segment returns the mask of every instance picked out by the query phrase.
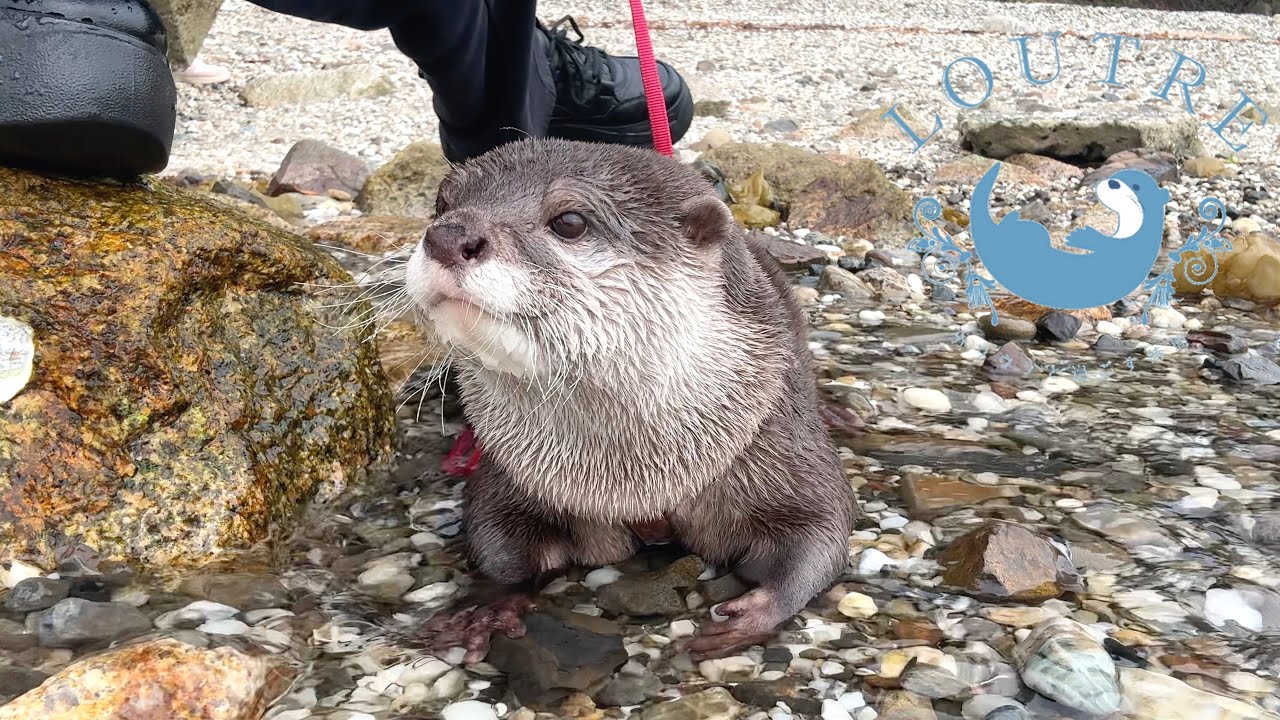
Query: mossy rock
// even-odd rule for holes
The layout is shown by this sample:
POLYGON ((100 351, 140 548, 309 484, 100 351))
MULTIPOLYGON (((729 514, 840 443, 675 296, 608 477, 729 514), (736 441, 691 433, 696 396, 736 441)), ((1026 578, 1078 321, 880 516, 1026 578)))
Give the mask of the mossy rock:
POLYGON ((767 183, 789 209, 786 219, 791 226, 810 228, 831 236, 873 237, 879 240, 909 237, 911 197, 888 180, 879 166, 871 160, 853 159, 843 163, 811 151, 781 143, 729 143, 704 153, 702 157, 720 169, 732 184, 740 183, 758 170, 762 170, 767 183))
POLYGON ((372 173, 354 202, 365 214, 425 218, 432 218, 438 187, 452 167, 444 156, 440 145, 430 142, 415 142, 404 148, 385 164, 372 173))
POLYGON ((0 557, 24 556, 48 565, 54 547, 83 542, 105 556, 172 565, 193 564, 254 543, 288 526, 305 500, 361 481, 389 456, 394 429, 391 397, 374 348, 357 330, 342 330, 346 317, 302 283, 348 283, 349 277, 333 259, 299 238, 197 195, 153 183, 123 186, 66 181, 0 168, 0 310, 0 315, 20 319, 35 328, 35 372, 24 390, 0 409, 0 557))

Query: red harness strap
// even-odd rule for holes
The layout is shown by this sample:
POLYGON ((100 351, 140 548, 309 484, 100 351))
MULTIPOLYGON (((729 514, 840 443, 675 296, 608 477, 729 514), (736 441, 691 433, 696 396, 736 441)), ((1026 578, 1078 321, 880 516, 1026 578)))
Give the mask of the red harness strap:
MULTIPOLYGON (((665 101, 643 7, 642 0, 629 0, 633 22, 633 27, 653 139, 654 150, 668 157, 674 156, 665 101)), ((469 424, 455 442, 442 464, 443 471, 449 475, 466 476, 474 472, 479 463, 481 449, 475 437, 473 429, 469 424)), ((661 531, 653 533, 655 540, 646 539, 647 542, 660 541, 661 531)), ((637 533, 645 540, 643 531, 637 533)))

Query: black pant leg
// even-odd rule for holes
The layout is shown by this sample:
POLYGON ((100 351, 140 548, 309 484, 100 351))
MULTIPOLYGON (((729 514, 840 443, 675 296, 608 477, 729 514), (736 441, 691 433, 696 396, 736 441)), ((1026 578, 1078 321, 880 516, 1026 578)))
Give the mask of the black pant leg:
POLYGON ((545 37, 535 30, 536 0, 249 0, 256 5, 285 14, 365 30, 388 28, 398 48, 417 64, 433 91, 434 107, 441 124, 442 143, 450 160, 458 161, 481 154, 505 142, 530 135, 541 138, 546 132, 556 95, 546 56, 545 37))

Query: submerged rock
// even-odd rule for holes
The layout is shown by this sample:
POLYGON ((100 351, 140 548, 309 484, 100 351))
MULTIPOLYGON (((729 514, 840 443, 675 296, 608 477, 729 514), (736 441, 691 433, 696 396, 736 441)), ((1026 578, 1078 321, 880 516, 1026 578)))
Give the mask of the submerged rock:
POLYGON ((249 656, 227 646, 216 650, 198 649, 174 640, 164 639, 138 645, 128 646, 78 661, 27 693, 0 708, 0 720, 101 720, 105 718, 128 718, 132 720, 258 720, 266 710, 268 705, 287 684, 288 674, 272 656, 249 656))
POLYGON ((158 563, 198 561, 225 550, 254 543, 295 514, 298 505, 324 488, 329 493, 364 477, 370 464, 389 452, 392 425, 391 400, 373 348, 357 331, 335 329, 347 323, 342 313, 310 295, 301 284, 350 281, 335 261, 304 241, 195 195, 156 184, 120 186, 71 182, 0 168, 0 238, 0 316, 17 316, 37 330, 35 374, 24 391, 0 409, 0 474, 9 484, 0 504, 0 553, 41 558, 69 536, 109 557, 130 557, 158 563))
POLYGON ((607 678, 627 661, 628 656, 623 644, 620 629, 612 622, 577 613, 554 611, 538 611, 525 618, 526 634, 519 638, 509 638, 500 633, 494 634, 487 661, 506 674, 509 684, 521 703, 538 708, 548 708, 575 692, 584 691, 607 678))
POLYGON ((1176 678, 1151 671, 1127 667, 1119 669, 1127 711, 1137 720, 1274 720, 1276 716, 1262 709, 1237 700, 1195 688, 1176 678))
POLYGON ((947 584, 964 589, 967 594, 983 599, 1038 603, 1058 596, 1065 590, 1060 580, 1065 576, 1074 575, 1075 571, 1060 551, 1045 538, 1018 525, 1005 522, 994 522, 959 537, 937 556, 946 569, 943 579, 947 584))
POLYGON ((660 702, 645 708, 637 714, 638 720, 733 720, 741 715, 744 708, 725 688, 716 687, 677 699, 660 702))
POLYGON ((40 644, 46 647, 75 647, 90 643, 116 640, 139 635, 152 629, 152 623, 137 608, 121 603, 88 601, 80 598, 66 598, 37 616, 36 626, 40 644))
POLYGON ((1054 618, 1041 623, 1012 651, 1024 683, 1041 694, 1064 705, 1094 715, 1105 715, 1119 709, 1121 702, 1121 692, 1113 659, 1080 623, 1064 618, 1054 618))

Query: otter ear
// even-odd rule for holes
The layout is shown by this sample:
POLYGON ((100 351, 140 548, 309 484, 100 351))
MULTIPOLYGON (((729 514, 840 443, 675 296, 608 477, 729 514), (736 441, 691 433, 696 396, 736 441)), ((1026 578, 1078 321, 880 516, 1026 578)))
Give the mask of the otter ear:
POLYGON ((696 246, 706 246, 722 241, 731 235, 735 221, 728 207, 718 198, 708 195, 703 195, 686 201, 681 207, 679 217, 682 227, 682 232, 696 246))

